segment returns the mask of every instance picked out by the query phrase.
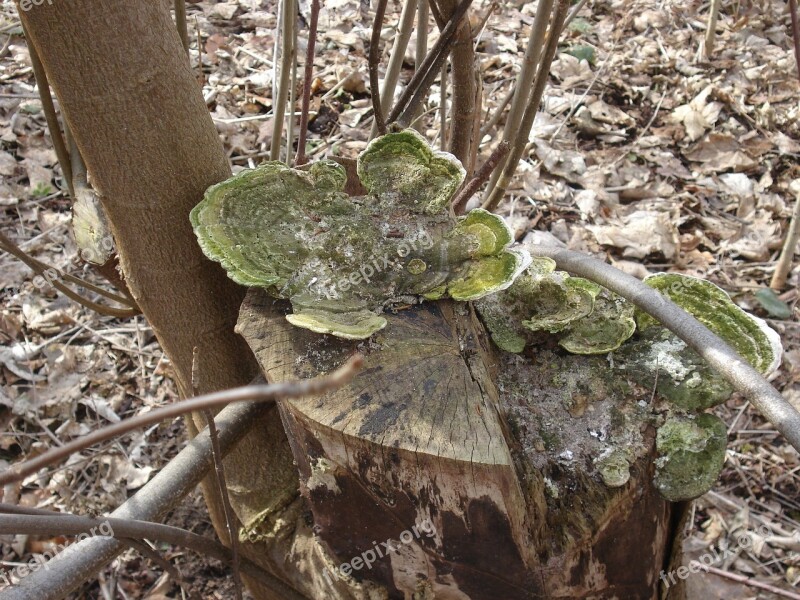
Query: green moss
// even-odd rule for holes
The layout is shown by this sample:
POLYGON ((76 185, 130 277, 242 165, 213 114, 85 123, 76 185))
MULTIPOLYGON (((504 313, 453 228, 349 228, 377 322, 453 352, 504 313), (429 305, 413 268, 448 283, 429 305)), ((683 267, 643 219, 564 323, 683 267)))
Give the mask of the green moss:
POLYGON ((724 463, 727 431, 724 423, 714 415, 703 413, 694 418, 682 416, 670 418, 657 430, 656 447, 660 457, 656 459, 656 469, 654 483, 662 496, 669 501, 675 502, 693 499, 709 491, 718 477, 724 463))
MULTIPOLYGON (((672 273, 664 273, 648 277, 643 281, 669 298, 683 308, 730 345, 755 368, 765 375, 774 371, 780 364, 782 352, 780 337, 761 319, 747 313, 736 305, 724 290, 710 282, 698 278, 672 273)), ((639 310, 636 317, 639 328, 643 330, 655 324, 656 320, 639 310)))
POLYGON ((450 198, 463 181, 464 170, 452 155, 433 151, 417 132, 405 131, 376 138, 358 158, 357 171, 369 195, 352 198, 344 194, 345 170, 332 161, 320 161, 301 171, 271 161, 209 188, 202 202, 191 211, 190 219, 205 255, 221 263, 233 280, 243 285, 263 287, 273 296, 290 300, 294 312, 286 318, 297 326, 350 339, 364 339, 387 324, 381 310, 394 304, 446 297, 462 300, 476 299, 508 287, 531 260, 526 251, 507 248, 514 239, 502 218, 479 209, 457 219, 449 213, 450 198))

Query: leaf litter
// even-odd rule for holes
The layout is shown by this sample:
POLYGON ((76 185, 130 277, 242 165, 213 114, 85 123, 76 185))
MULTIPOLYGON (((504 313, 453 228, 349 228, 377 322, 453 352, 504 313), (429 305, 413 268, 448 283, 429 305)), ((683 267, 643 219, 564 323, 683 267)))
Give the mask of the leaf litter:
MULTIPOLYGON (((787 288, 775 294, 765 293, 795 199, 788 186, 800 177, 800 94, 784 1, 723 4, 717 29, 716 48, 709 60, 701 56, 707 7, 695 13, 676 0, 598 0, 588 3, 565 33, 524 162, 499 212, 508 216, 518 238, 540 238, 605 257, 636 277, 665 270, 697 275, 724 287, 741 306, 764 316, 781 335, 787 357, 772 383, 800 409, 800 323, 798 319, 798 267, 792 271, 787 288)), ((96 315, 64 298, 50 287, 36 288, 32 272, 8 255, 0 256, 0 352, 1 460, 5 464, 40 452, 56 442, 177 399, 169 364, 142 317, 122 321, 96 315)), ((753 542, 717 566, 796 593, 800 579, 800 462, 797 454, 742 398, 735 396, 717 412, 729 426, 729 446, 723 478, 691 508, 685 556, 699 556, 713 548, 734 548, 743 532, 753 542)), ((0 176, 2 230, 34 256, 58 268, 97 281, 93 271, 74 260, 77 250, 68 228, 70 206, 35 89, 28 54, 12 3, 3 1, 0 12, 0 176)), ((203 52, 200 58, 194 32, 190 32, 193 69, 202 61, 203 93, 235 170, 257 165, 269 154, 276 12, 273 0, 188 3, 189 22, 198 24, 203 52)), ((365 52, 371 31, 371 12, 358 0, 322 2, 308 150, 312 160, 328 153, 352 157, 364 148, 371 123, 365 52)), ((184 443, 182 422, 176 421, 85 451, 54 472, 37 474, 5 493, 5 501, 90 514, 111 510, 151 477, 184 443)), ((483 108, 490 113, 501 103, 517 74, 535 12, 535 3, 509 3, 490 17, 477 45, 484 82, 483 108)), ((155 566, 128 551, 110 567, 122 589, 137 597, 161 598, 175 593, 178 587, 155 566)), ((194 556, 180 567, 204 583, 192 588, 204 597, 230 597, 220 566, 194 556)), ((693 597, 772 597, 767 593, 713 576, 689 577, 693 597)), ((196 493, 173 514, 169 522, 210 534, 205 507, 196 493)), ((4 537, 2 558, 24 561, 54 539, 4 537)), ((432 142, 438 139, 437 107, 443 96, 437 81, 429 96, 423 132, 432 142)), ((401 7, 390 3, 382 38, 384 69, 401 7)), ((482 139, 481 155, 485 158, 501 133, 503 120, 482 139)), ((302 0, 299 54, 303 62, 308 1, 302 0)), ((414 55, 408 50, 399 86, 404 86, 413 71, 414 55)), ((97 582, 73 597, 102 597, 97 582)), ((474 2, 474 13, 481 16, 489 6, 487 0, 474 2)))

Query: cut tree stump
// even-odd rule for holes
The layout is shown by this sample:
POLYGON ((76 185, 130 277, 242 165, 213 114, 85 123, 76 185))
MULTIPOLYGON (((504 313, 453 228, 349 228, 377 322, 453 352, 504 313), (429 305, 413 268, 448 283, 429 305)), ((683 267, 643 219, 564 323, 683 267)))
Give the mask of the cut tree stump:
MULTIPOLYGON (((682 510, 662 499, 651 482, 654 439, 652 395, 613 369, 607 356, 571 356, 546 339, 525 357, 501 352, 492 346, 470 304, 445 301, 425 303, 387 314, 388 326, 368 340, 355 343, 292 327, 284 318, 288 305, 252 288, 242 306, 237 331, 247 340, 269 382, 311 377, 334 370, 356 351, 365 356, 365 367, 348 386, 320 397, 281 401, 278 406, 300 476, 300 488, 309 520, 295 535, 293 561, 309 555, 304 577, 291 577, 293 585, 311 598, 505 599, 554 598, 658 598, 660 570, 667 569, 682 510), (610 446, 622 447, 631 439, 647 450, 632 462, 629 481, 617 488, 606 487, 592 461, 610 446)), ((244 518, 235 494, 232 501, 248 538, 265 540, 264 522, 244 518)), ((682 597, 674 587, 669 598, 682 597)))

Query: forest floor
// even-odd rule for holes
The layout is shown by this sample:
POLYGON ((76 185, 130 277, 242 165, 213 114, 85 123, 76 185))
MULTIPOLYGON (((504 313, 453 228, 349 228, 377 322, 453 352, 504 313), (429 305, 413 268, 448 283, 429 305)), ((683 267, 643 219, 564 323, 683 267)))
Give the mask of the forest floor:
MULTIPOLYGON (((571 248, 603 257, 635 276, 669 270, 698 276, 720 285, 744 308, 766 319, 780 333, 786 353, 772 383, 800 409, 800 269, 795 268, 785 289, 777 297, 766 292, 796 198, 800 173, 800 92, 785 1, 723 1, 714 51, 708 60, 702 50, 708 3, 667 0, 589 0, 565 31, 526 158, 499 212, 507 217, 517 236, 553 236, 571 248)), ((61 295, 8 253, 0 254, 0 468, 106 424, 176 401, 170 366, 145 319, 103 317, 61 295)), ((726 572, 800 596, 800 458, 781 436, 740 396, 716 409, 730 429, 725 471, 712 492, 695 501, 685 551, 694 558, 723 547, 731 551, 714 566, 724 573, 689 576, 692 598, 778 598, 772 592, 735 582, 726 572)), ((14 3, 2 0, 0 16, 0 229, 30 255, 68 273, 102 281, 79 257, 70 229, 71 203, 51 144, 14 3)), ((234 169, 254 166, 267 157, 272 129, 273 48, 276 20, 273 0, 188 3, 192 64, 234 169)), ((365 0, 325 0, 320 18, 308 148, 313 159, 329 153, 353 157, 366 146, 371 124, 366 52, 373 17, 365 0)), ((101 514, 123 503, 184 445, 183 422, 176 419, 72 456, 67 464, 4 489, 4 501, 82 514, 101 514)), ((500 2, 483 23, 491 2, 476 0, 473 6, 486 124, 514 82, 534 16, 535 4, 500 2)), ((128 550, 74 598, 181 598, 179 586, 158 567, 128 550)), ((180 568, 188 589, 204 598, 231 598, 230 578, 223 566, 173 547, 159 546, 162 555, 180 568)), ((0 560, 7 571, 65 538, 2 536, 0 560)), ((169 522, 206 535, 214 535, 198 492, 170 515, 169 522)), ((429 95, 425 122, 428 139, 438 141, 439 82, 429 95)), ((382 38, 385 67, 401 6, 391 1, 382 38)), ((485 128, 479 165, 502 133, 502 120, 485 128)), ((300 62, 304 57, 307 1, 300 1, 300 62)), ((413 34, 400 82, 407 81, 414 69, 413 34)))

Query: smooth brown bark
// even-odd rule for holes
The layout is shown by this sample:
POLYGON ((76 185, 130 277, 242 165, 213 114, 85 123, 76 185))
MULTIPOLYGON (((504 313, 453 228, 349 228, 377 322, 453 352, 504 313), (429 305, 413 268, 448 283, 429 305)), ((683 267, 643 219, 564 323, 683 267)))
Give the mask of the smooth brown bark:
MULTIPOLYGON (((199 393, 248 384, 257 370, 251 352, 233 329, 244 290, 230 281, 220 267, 203 256, 188 220, 189 211, 200 201, 207 187, 230 176, 229 164, 165 3, 100 0, 71 0, 67 2, 47 2, 19 12, 36 48, 111 225, 125 281, 171 362, 181 394, 190 396, 193 349, 198 348, 199 393)), ((272 434, 264 443, 276 451, 258 459, 276 472, 291 469, 291 459, 278 416, 274 413, 261 416, 259 435, 272 434)), ((227 539, 220 501, 212 480, 203 484, 212 519, 223 541, 227 539)), ((228 469, 228 484, 239 490, 252 482, 252 472, 228 469)), ((241 443, 225 462, 239 462, 242 450, 241 443)), ((193 421, 186 420, 191 436, 198 431, 193 421)))
MULTIPOLYGON (((479 100, 478 95, 480 90, 474 43, 469 16, 466 17, 457 30, 451 52, 452 78, 452 93, 451 124, 449 137, 450 143, 449 150, 463 163, 469 177, 474 172, 478 144, 476 122, 479 118, 479 100)), ((458 0, 437 0, 436 2, 445 22, 458 6, 458 0)))
POLYGON ((115 2, 108 0, 74 0, 41 4, 19 12, 37 50, 111 224, 126 282, 172 363, 182 393, 190 392, 192 347, 199 346, 204 392, 248 383, 254 372, 248 349, 232 331, 242 292, 217 266, 204 258, 191 230, 187 215, 209 185, 229 177, 230 171, 217 134, 187 61, 173 22, 161 3, 115 2))

